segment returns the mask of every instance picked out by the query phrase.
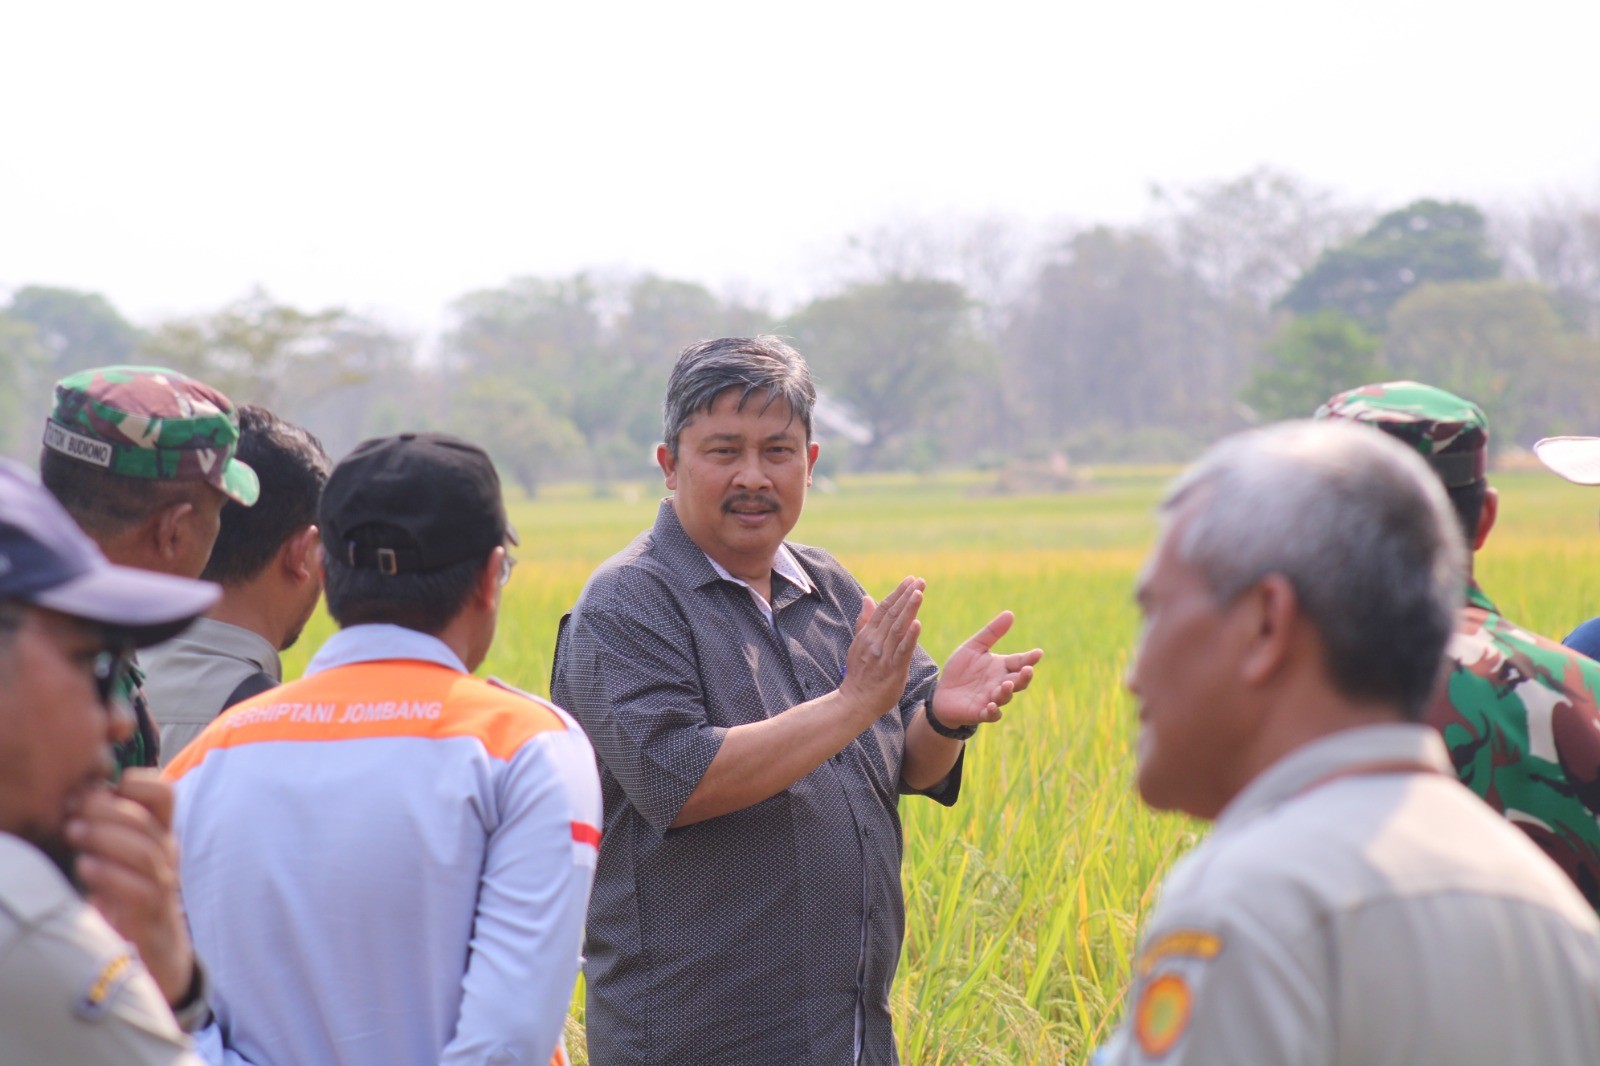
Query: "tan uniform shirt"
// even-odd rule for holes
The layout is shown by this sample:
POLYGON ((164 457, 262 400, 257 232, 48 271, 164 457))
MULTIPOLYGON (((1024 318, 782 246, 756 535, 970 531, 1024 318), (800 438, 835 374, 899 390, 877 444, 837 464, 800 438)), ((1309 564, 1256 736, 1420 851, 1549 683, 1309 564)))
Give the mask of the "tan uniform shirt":
POLYGON ((249 629, 202 617, 176 638, 138 653, 145 676, 143 687, 153 717, 161 730, 161 764, 167 764, 223 710, 225 701, 247 677, 262 672, 281 682, 282 672, 279 653, 269 640, 249 629))
POLYGON ((11 835, 0 833, 0 1066, 149 1066, 201 1066, 157 987, 132 948, 76 892, 52 862, 35 847, 11 835))
POLYGON ((1463 1066, 1535 1062, 1545 1066, 1593 1066, 1600 1061, 1600 923, 1571 883, 1541 851, 1454 778, 1442 742, 1431 728, 1398 724, 1344 731, 1299 749, 1258 776, 1221 814, 1211 835, 1169 875, 1137 958, 1123 1025, 1095 1061, 1100 1065, 1463 1066), (1396 771, 1408 763, 1438 772, 1396 771))

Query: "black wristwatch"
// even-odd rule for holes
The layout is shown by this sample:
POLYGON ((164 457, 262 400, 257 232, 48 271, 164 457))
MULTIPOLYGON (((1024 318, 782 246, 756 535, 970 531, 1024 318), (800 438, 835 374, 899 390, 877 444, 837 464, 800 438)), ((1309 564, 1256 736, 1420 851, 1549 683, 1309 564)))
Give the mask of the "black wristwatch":
POLYGON ((965 741, 972 737, 977 731, 977 725, 969 725, 952 728, 939 721, 932 710, 932 701, 931 697, 923 704, 927 723, 932 730, 939 735, 951 739, 965 741))
POLYGON ((189 987, 178 1003, 170 1005, 175 1019, 185 1033, 196 1033, 211 1022, 213 1014, 209 1001, 209 980, 197 954, 193 960, 193 971, 189 987))

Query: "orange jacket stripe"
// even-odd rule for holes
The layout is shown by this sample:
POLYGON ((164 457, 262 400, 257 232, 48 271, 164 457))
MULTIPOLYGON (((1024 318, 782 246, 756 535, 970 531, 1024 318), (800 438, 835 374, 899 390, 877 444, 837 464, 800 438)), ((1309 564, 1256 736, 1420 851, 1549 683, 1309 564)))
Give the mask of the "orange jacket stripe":
POLYGON ((162 776, 174 782, 200 763, 210 751, 263 742, 284 741, 318 742, 387 737, 445 738, 465 736, 477 738, 494 758, 508 759, 536 734, 568 729, 562 716, 541 702, 433 663, 394 660, 357 663, 334 668, 271 690, 227 710, 165 768, 162 776), (383 699, 374 699, 373 693, 386 693, 383 699), (450 715, 441 713, 448 703, 450 715))

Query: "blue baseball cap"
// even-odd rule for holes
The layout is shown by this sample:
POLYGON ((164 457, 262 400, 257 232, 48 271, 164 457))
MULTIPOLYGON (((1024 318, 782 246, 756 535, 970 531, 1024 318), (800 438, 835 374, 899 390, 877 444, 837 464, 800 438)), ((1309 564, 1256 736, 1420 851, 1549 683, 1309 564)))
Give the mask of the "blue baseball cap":
POLYGON ((174 637, 216 602, 222 590, 214 584, 112 564, 53 497, 26 469, 8 461, 0 461, 0 599, 29 603, 107 627, 142 647, 174 637))

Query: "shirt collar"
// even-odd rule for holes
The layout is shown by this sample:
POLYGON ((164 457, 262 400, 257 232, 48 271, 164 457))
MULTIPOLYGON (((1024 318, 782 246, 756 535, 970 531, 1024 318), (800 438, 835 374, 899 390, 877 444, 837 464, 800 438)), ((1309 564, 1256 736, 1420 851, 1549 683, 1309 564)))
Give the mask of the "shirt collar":
POLYGON ((314 655, 306 668, 306 677, 336 667, 360 663, 387 660, 409 660, 433 663, 463 673, 470 673, 455 652, 436 637, 392 624, 365 624, 346 628, 333 635, 314 655))
MULTIPOLYGON (((785 543, 780 545, 773 562, 772 571, 799 589, 802 594, 808 594, 813 590, 808 576, 785 543)), ((748 588, 748 583, 732 574, 713 558, 706 554, 706 559, 719 577, 748 588)))
POLYGON ((199 643, 221 648, 231 654, 254 665, 260 670, 275 678, 282 679, 281 661, 278 651, 267 638, 250 629, 202 616, 194 621, 180 639, 189 639, 199 643))
POLYGON ((1254 779, 1226 806, 1215 821, 1218 830, 1260 814, 1324 779, 1378 763, 1415 763, 1443 773, 1452 772, 1449 757, 1438 731, 1424 724, 1398 722, 1342 730, 1307 744, 1282 757, 1254 779))

